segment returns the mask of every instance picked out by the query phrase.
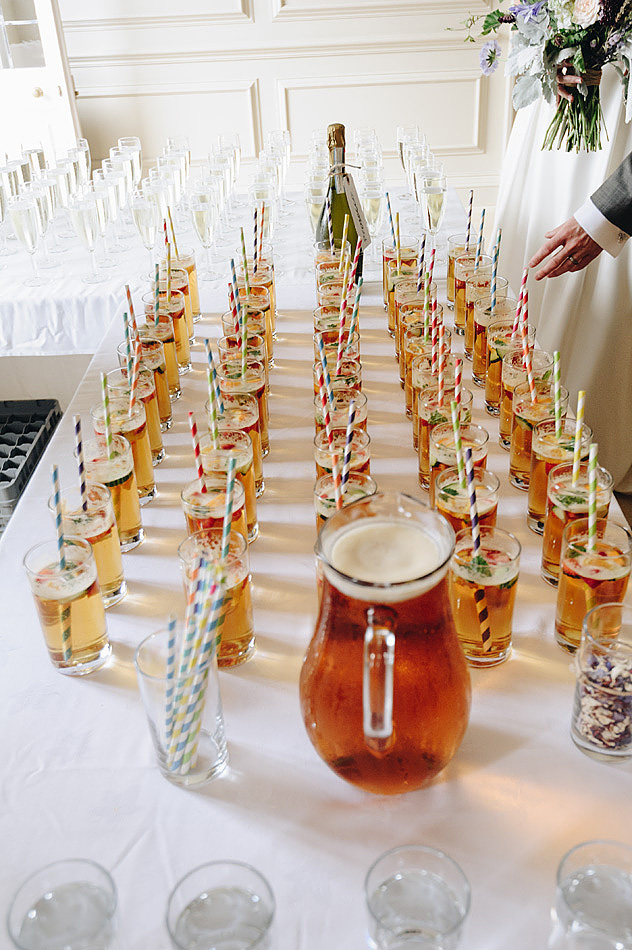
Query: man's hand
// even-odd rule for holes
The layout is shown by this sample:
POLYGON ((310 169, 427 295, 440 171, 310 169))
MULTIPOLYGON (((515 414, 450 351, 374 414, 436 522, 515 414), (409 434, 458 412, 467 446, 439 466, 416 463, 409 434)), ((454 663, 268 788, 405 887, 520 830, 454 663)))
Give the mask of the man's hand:
POLYGON ((562 98, 572 103, 574 97, 572 89, 580 84, 583 80, 583 76, 575 74, 569 60, 564 64, 558 66, 557 73, 557 103, 562 98))
POLYGON ((565 222, 545 235, 546 241, 535 254, 529 262, 528 266, 532 268, 537 266, 548 257, 544 266, 539 269, 535 275, 536 280, 540 280, 546 277, 555 277, 568 272, 577 272, 585 267, 598 256, 602 249, 577 222, 573 216, 565 222))

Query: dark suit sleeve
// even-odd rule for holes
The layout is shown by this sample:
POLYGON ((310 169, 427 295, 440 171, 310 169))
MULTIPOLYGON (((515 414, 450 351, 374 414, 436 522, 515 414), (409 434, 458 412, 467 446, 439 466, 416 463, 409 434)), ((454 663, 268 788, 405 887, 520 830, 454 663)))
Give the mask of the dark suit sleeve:
POLYGON ((591 200, 602 214, 615 226, 627 234, 632 236, 632 152, 592 195, 591 200))

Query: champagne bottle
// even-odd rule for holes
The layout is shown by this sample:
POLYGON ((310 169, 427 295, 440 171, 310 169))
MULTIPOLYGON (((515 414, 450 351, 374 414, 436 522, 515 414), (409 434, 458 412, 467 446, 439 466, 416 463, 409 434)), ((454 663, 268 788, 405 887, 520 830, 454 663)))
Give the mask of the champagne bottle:
MULTIPOLYGON (((347 239, 351 247, 352 260, 355 252, 359 234, 363 239, 356 274, 356 281, 362 273, 363 253, 370 240, 368 230, 351 176, 345 172, 345 126, 337 123, 329 126, 327 131, 330 162, 330 172, 327 196, 330 202, 334 240, 334 245, 340 248, 343 232, 345 215, 349 216, 347 239)), ((315 238, 317 242, 324 241, 329 242, 329 235, 327 215, 327 201, 325 201, 317 225, 315 238)))

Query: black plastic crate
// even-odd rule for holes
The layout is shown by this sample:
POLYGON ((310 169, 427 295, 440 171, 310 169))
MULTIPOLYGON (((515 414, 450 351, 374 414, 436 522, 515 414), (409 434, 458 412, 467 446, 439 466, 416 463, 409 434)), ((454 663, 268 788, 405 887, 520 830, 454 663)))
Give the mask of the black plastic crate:
POLYGON ((0 401, 0 534, 4 529, 13 511, 62 415, 58 401, 48 399, 30 400, 0 401))

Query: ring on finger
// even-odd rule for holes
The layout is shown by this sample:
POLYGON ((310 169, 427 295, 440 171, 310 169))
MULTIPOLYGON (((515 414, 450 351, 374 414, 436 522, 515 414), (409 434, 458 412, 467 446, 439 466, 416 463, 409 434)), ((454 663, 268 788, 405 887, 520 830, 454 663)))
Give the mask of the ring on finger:
POLYGON ((567 255, 567 260, 571 261, 575 266, 579 266, 579 262, 576 259, 572 254, 568 254, 570 255, 567 255))

